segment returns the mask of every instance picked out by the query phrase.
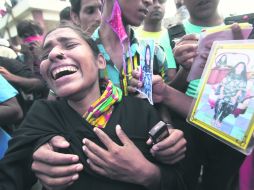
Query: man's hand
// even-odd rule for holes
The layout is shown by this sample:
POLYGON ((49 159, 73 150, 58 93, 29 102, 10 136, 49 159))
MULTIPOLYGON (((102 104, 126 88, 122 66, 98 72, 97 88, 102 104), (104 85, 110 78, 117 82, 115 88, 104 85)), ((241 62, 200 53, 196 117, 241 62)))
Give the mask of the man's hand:
MULTIPOLYGON (((152 78, 152 85, 153 91, 152 89, 153 95, 152 94, 154 103, 159 103, 163 101, 165 91, 164 91, 167 85, 163 80, 161 76, 157 75, 153 75, 152 78)), ((136 92, 136 88, 139 88, 143 86, 143 84, 140 80, 139 82, 140 72, 138 70, 134 70, 132 73, 132 78, 129 82, 130 86, 128 86, 128 90, 131 94, 132 93, 136 92)))
POLYGON ((76 155, 59 153, 56 151, 61 148, 62 149, 68 148, 70 145, 63 137, 59 136, 54 136, 49 142, 45 144, 40 147, 34 152, 33 157, 32 169, 37 177, 40 181, 43 186, 49 190, 55 189, 59 190, 65 189, 69 186, 76 180, 80 177, 78 173, 83 170, 83 165, 78 162, 80 158, 76 155))
MULTIPOLYGON (((156 157, 156 159, 166 164, 174 164, 179 161, 185 157, 186 145, 186 141, 183 135, 183 132, 177 129, 168 129, 170 135, 166 138, 160 142, 152 146, 151 150, 151 154, 156 157)), ((152 144, 152 143, 151 139, 148 139, 147 144, 152 144)))
POLYGON ((140 151, 129 138, 128 138, 119 125, 116 128, 116 133, 123 145, 121 146, 112 141, 103 131, 97 128, 93 128, 96 134, 106 147, 106 150, 100 147, 91 141, 87 139, 83 140, 84 145, 83 149, 88 158, 88 163, 92 170, 106 177, 116 180, 143 185, 148 187, 155 183, 159 183, 158 182, 160 178, 160 173, 158 168, 147 160, 140 151), (153 175, 153 179, 151 179, 153 175))
POLYGON ((181 65, 184 69, 189 70, 190 70, 191 67, 195 57, 197 56, 197 50, 198 44, 197 46, 198 41, 198 37, 196 35, 192 34, 188 35, 186 35, 182 37, 180 41, 178 42, 173 50, 173 52, 176 62, 181 65))

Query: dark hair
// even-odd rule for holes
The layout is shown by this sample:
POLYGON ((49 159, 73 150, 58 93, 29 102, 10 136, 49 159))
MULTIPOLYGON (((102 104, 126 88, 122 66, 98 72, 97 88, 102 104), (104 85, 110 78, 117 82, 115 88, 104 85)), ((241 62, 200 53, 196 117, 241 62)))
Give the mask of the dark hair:
POLYGON ((65 8, 61 10, 59 14, 60 20, 60 21, 63 20, 71 20, 70 14, 71 8, 69 7, 65 7, 65 8))
POLYGON ((81 0, 70 0, 71 5, 71 9, 74 13, 79 14, 81 7, 81 0))
POLYGON ((20 21, 17 25, 17 32, 19 37, 23 39, 28 37, 30 36, 41 35, 43 34, 43 30, 39 24, 31 20, 22 20, 24 21, 20 21))
POLYGON ((245 81, 247 81, 247 75, 246 64, 244 62, 240 62, 236 64, 231 70, 229 74, 231 75, 235 75, 236 69, 239 65, 243 65, 244 67, 240 75, 241 76, 241 80, 242 79, 245 81))
POLYGON ((62 24, 51 30, 45 35, 44 39, 42 44, 44 44, 45 40, 48 35, 49 34, 54 31, 60 28, 69 28, 71 29, 77 34, 84 40, 85 40, 91 49, 93 53, 93 55, 97 58, 100 53, 100 52, 95 41, 90 37, 80 28, 71 24, 67 23, 63 24, 62 24))

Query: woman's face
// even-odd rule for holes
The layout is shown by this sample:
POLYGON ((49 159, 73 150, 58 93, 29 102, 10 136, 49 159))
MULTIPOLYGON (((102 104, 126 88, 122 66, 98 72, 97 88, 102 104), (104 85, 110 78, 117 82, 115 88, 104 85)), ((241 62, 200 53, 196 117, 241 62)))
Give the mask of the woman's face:
POLYGON ((153 1, 151 0, 118 0, 121 8, 123 17, 126 24, 134 26, 140 26, 143 21, 148 13, 148 7, 150 4, 151 6, 153 1))
POLYGON ((51 89, 60 97, 68 97, 79 94, 85 93, 95 86, 95 85, 98 80, 98 69, 102 69, 105 68, 105 62, 102 56, 100 55, 96 58, 95 58, 91 49, 87 42, 80 37, 75 31, 70 28, 58 28, 47 35, 44 42, 43 46, 42 61, 40 67, 40 71, 43 77, 46 81, 51 89))

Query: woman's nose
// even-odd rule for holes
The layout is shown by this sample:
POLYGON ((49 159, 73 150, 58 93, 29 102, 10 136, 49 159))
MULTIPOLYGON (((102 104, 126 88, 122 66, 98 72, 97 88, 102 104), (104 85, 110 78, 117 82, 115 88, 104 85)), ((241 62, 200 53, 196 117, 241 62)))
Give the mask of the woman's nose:
POLYGON ((58 47, 54 47, 50 52, 49 55, 49 59, 52 61, 60 60, 64 59, 64 55, 65 56, 63 51, 59 48, 58 47))

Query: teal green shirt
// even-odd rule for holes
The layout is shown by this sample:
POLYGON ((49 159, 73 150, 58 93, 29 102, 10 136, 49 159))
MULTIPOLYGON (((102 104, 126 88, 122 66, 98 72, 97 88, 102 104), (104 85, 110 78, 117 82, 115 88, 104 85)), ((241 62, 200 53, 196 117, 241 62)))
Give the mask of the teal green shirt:
MULTIPOLYGON (((190 23, 188 19, 187 19, 183 21, 183 23, 185 30, 186 34, 200 34, 204 29, 213 28, 211 27, 204 27, 195 25, 191 23, 190 23)), ((190 81, 190 82, 187 89, 186 94, 187 95, 195 98, 197 94, 198 90, 199 82, 200 84, 200 79, 195 79, 197 80, 190 81)))
MULTIPOLYGON (((116 66, 115 66, 106 50, 103 45, 100 38, 99 33, 99 28, 93 33, 92 37, 96 43, 99 49, 99 50, 103 55, 107 63, 106 67, 107 68, 101 71, 100 72, 100 78, 104 78, 109 79, 113 82, 113 84, 119 87, 123 90, 124 95, 128 95, 128 89, 127 91, 128 82, 131 76, 132 76, 132 72, 135 68, 136 70, 140 64, 139 59, 139 44, 137 39, 133 30, 131 28, 130 47, 130 53, 132 57, 133 63, 130 62, 129 53, 125 54, 125 59, 127 63, 126 65, 127 67, 126 69, 127 73, 125 74, 122 69, 120 72, 116 66)), ((168 66, 167 61, 165 53, 161 47, 157 45, 156 44, 155 49, 153 67, 153 73, 162 76, 162 77, 165 81, 169 80, 166 74, 166 73, 168 69, 167 64, 168 66)))

